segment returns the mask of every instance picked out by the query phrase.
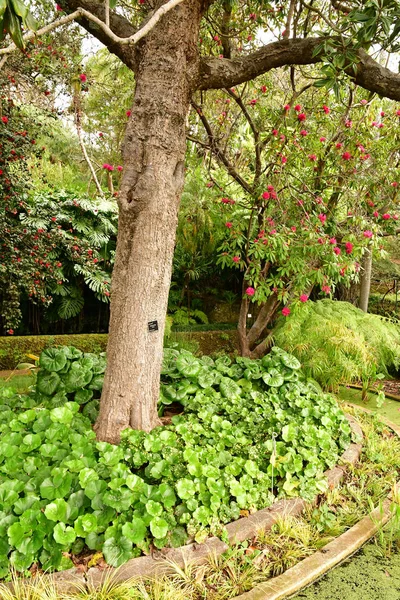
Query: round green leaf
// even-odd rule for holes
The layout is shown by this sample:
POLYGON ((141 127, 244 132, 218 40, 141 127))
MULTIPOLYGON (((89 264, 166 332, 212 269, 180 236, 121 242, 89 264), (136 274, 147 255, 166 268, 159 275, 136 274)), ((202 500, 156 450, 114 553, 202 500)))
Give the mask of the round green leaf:
POLYGON ((155 538, 163 538, 167 535, 168 531, 168 524, 163 518, 159 517, 154 517, 150 522, 150 528, 151 532, 155 538))
POLYGON ((57 372, 64 368, 67 362, 67 357, 65 352, 63 348, 48 348, 42 352, 40 356, 39 363, 40 367, 48 371, 53 372, 57 372))
POLYGON ((114 567, 118 567, 120 566, 129 560, 132 554, 132 542, 122 535, 120 538, 111 537, 105 541, 102 549, 104 557, 106 561, 110 566, 114 567))
POLYGON ((147 528, 143 520, 134 516, 131 521, 124 524, 122 528, 122 532, 124 536, 134 544, 138 544, 142 542, 145 538, 147 534, 147 528))

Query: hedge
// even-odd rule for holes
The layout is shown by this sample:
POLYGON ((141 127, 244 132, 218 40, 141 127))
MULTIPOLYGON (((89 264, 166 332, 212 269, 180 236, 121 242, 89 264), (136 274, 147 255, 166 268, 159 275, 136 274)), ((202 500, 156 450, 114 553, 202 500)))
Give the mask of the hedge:
POLYGON ((0 337, 0 370, 7 370, 14 369, 19 363, 30 362, 26 355, 28 354, 39 355, 43 349, 53 346, 62 345, 74 346, 85 352, 101 352, 106 350, 108 334, 73 334, 71 335, 34 336, 0 337))
MULTIPOLYGON (((60 345, 74 346, 82 351, 96 353, 106 350, 108 334, 72 334, 69 335, 0 337, 0 370, 12 370, 20 363, 31 361, 26 355, 31 354, 38 356, 42 350, 48 347, 60 345)), ((237 349, 237 331, 220 331, 188 332, 174 332, 169 336, 169 341, 178 343, 194 342, 201 354, 212 354, 220 351, 231 353, 237 349)))

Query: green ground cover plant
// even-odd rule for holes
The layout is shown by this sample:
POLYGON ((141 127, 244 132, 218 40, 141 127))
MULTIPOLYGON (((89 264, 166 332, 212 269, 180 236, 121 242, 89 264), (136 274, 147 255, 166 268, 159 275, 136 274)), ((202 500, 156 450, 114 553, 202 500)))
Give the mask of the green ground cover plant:
POLYGON ((274 334, 275 343, 296 356, 300 361, 306 375, 313 378, 325 389, 335 390, 341 384, 361 381, 365 383, 374 381, 380 373, 386 376, 398 372, 400 365, 400 327, 397 322, 377 315, 365 313, 349 303, 325 299, 314 302, 307 302, 298 310, 293 312, 290 319, 282 320, 274 334))
MULTIPOLYGON (((129 580, 118 584, 111 576, 100 589, 81 590, 77 588, 76 593, 63 594, 57 591, 51 581, 45 577, 34 577, 30 585, 22 587, 21 580, 14 578, 14 592, 0 585, 0 595, 6 600, 126 600, 227 600, 283 572, 325 545, 360 520, 388 494, 399 476, 400 452, 400 440, 374 417, 354 412, 364 432, 364 447, 359 463, 348 470, 340 488, 329 491, 319 502, 300 517, 281 517, 271 531, 260 530, 255 538, 232 547, 218 558, 212 557, 202 566, 189 565, 183 569, 171 563, 171 575, 155 580, 129 580)), ((400 534, 399 521, 395 518, 391 525, 368 548, 375 545, 381 560, 373 565, 375 571, 382 566, 390 571, 390 566, 385 559, 390 556, 398 562, 400 547, 400 534)))
POLYGON ((351 431, 348 421, 333 397, 319 392, 303 380, 298 360, 278 348, 262 360, 196 357, 186 351, 165 350, 160 408, 176 400, 184 406, 184 413, 173 417, 172 423, 149 432, 125 430, 119 447, 96 441, 88 408, 99 395, 105 363, 104 356, 82 353, 73 347, 46 349, 41 356, 35 394, 20 395, 9 389, 0 390, 0 576, 7 577, 10 567, 24 574, 34 562, 44 569, 63 569, 72 566, 71 557, 86 549, 103 553, 106 563, 116 566, 155 547, 180 546, 190 539, 201 542, 211 533, 223 534, 223 525, 238 518, 242 510, 253 511, 271 504, 276 498, 300 495, 308 500, 328 489, 323 471, 335 464, 350 441, 351 431))

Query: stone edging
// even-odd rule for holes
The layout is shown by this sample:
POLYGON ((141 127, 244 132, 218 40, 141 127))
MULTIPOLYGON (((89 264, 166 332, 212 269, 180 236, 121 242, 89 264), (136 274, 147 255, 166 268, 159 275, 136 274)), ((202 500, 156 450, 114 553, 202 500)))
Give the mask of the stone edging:
MULTIPOLYGON (((391 507, 393 503, 392 494, 389 495, 382 504, 343 534, 313 554, 286 571, 281 575, 256 586, 251 590, 234 598, 233 600, 283 600, 290 597, 316 581, 333 568, 355 553, 376 534, 378 530, 390 520, 392 515, 391 507)), ((381 421, 389 427, 400 437, 400 427, 386 419, 381 417, 381 421)), ((347 402, 346 405, 370 414, 375 414, 370 410, 347 402)), ((394 487, 399 490, 400 482, 394 487)))
MULTIPOLYGON (((84 573, 76 568, 48 575, 60 593, 66 593, 76 591, 77 587, 81 589, 89 589, 98 588, 105 580, 111 577, 113 581, 118 582, 133 578, 153 577, 165 574, 171 571, 171 562, 183 568, 190 563, 200 565, 205 563, 210 556, 219 556, 228 549, 230 545, 249 539, 255 536, 260 529, 270 530, 279 517, 283 515, 299 516, 309 504, 305 500, 298 498, 279 500, 271 506, 226 525, 229 544, 222 541, 216 537, 212 537, 201 544, 193 543, 174 549, 167 549, 152 556, 144 556, 132 559, 118 568, 108 568, 101 570, 94 566, 84 573)), ((356 463, 361 453, 362 443, 352 443, 340 458, 340 464, 325 472, 330 489, 338 486, 348 465, 356 463)), ((346 415, 350 423, 353 433, 362 440, 363 436, 361 428, 353 417, 346 415)), ((32 584, 32 579, 26 581, 32 584)), ((11 582, 8 587, 13 587, 11 582)))

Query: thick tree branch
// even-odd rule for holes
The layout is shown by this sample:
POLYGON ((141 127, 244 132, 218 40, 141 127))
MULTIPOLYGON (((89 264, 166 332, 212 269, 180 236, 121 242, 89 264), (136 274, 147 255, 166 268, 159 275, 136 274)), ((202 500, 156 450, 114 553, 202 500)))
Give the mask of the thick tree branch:
MULTIPOLYGON (((201 62, 200 68, 199 89, 213 89, 228 88, 253 79, 262 74, 275 68, 290 65, 302 65, 315 64, 322 61, 322 57, 313 55, 316 48, 323 42, 323 38, 298 39, 282 40, 266 45, 257 51, 242 58, 236 58, 232 60, 216 58, 204 58, 201 62)), ((372 58, 364 50, 360 49, 357 52, 358 61, 354 73, 349 69, 348 73, 355 83, 370 91, 395 100, 400 100, 400 74, 395 73, 382 66, 372 58)))
MULTIPOLYGON (((95 6, 91 6, 92 10, 81 7, 82 1, 73 12, 43 27, 36 32, 31 31, 23 36, 24 42, 29 41, 38 36, 46 34, 56 28, 75 20, 79 21, 83 19, 82 25, 105 44, 109 49, 121 58, 120 53, 115 52, 115 47, 122 46, 134 46, 150 32, 158 23, 161 17, 185 0, 170 0, 165 4, 158 8, 147 22, 136 33, 127 20, 118 16, 113 13, 113 23, 111 23, 111 16, 109 10, 109 1, 107 0, 104 4, 100 4, 100 11, 97 2, 95 6), (116 29, 119 35, 113 32, 112 25, 117 23, 115 16, 121 19, 116 29), (127 24, 132 28, 127 36, 123 34, 128 31, 127 24), (102 13, 101 18, 95 14, 100 12, 102 13)), ((13 43, 7 47, 0 50, 0 55, 4 54, 8 54, 16 50, 16 45, 13 43)), ((67 1, 67 6, 75 5, 75 0, 67 1)))

